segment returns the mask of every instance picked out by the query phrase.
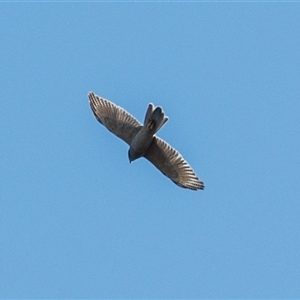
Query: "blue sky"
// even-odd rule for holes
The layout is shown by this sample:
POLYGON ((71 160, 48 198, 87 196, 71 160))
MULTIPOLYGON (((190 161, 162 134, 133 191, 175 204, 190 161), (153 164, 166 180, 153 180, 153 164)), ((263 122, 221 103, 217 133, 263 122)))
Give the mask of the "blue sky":
POLYGON ((300 292, 300 186, 300 86, 300 7, 298 3, 43 3, 0 3, 0 77, 1 112, 0 125, 0 297, 5 298, 262 298, 300 298, 300 292), (179 151, 205 183, 205 190, 196 192, 179 188, 143 158, 129 165, 126 144, 114 136, 95 120, 88 104, 87 94, 91 90, 121 106, 142 121, 149 101, 161 106, 170 119, 158 134, 179 151))

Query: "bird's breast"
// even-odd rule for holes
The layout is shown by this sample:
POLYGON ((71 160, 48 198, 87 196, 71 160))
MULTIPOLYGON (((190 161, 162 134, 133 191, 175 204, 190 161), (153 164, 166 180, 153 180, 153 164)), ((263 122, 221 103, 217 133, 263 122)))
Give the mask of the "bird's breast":
POLYGON ((141 129, 134 138, 130 146, 132 148, 137 152, 142 154, 143 155, 149 147, 152 141, 153 137, 153 135, 147 127, 142 127, 141 129))

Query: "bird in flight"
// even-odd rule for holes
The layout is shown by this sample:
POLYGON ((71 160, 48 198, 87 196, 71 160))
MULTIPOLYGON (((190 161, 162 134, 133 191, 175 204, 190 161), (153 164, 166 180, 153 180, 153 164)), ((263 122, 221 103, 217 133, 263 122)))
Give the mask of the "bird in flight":
POLYGON ((177 151, 167 143, 156 135, 156 132, 167 122, 168 118, 164 113, 161 107, 155 107, 151 102, 148 106, 143 125, 135 118, 121 107, 108 100, 98 96, 92 92, 88 93, 89 103, 96 119, 114 134, 126 142, 130 147, 128 153, 129 161, 131 162, 141 157, 144 157, 157 167, 163 174, 169 178, 176 184, 181 187, 193 190, 204 189, 204 184, 196 175, 191 167, 178 151, 177 151))

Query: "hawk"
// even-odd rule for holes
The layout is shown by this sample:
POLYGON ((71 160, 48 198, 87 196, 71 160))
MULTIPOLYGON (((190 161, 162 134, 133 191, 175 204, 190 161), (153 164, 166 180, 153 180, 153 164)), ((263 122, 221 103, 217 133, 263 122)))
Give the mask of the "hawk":
POLYGON ((187 188, 193 190, 204 189, 204 184, 196 175, 191 167, 178 151, 156 135, 157 131, 167 122, 168 118, 164 113, 161 107, 155 107, 151 102, 148 106, 143 125, 135 118, 121 107, 108 100, 98 96, 92 92, 88 93, 89 103, 96 119, 110 131, 123 140, 130 146, 128 153, 130 163, 140 157, 144 157, 148 160, 166 176, 171 179, 174 183, 183 188, 187 188))

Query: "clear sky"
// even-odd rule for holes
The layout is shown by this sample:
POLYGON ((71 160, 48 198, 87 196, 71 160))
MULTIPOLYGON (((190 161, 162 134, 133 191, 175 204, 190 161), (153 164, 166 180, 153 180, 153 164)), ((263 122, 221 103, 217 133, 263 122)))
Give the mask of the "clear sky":
POLYGON ((0 113, 0 298, 282 298, 300 298, 300 109, 300 3, 155 3, 45 3, 0 3, 0 113), (126 144, 108 131, 93 116, 86 97, 89 90, 113 101, 142 121, 149 102, 162 106, 169 120, 158 134, 179 151, 205 183, 205 190, 195 192, 178 187, 143 158, 129 164, 126 144))

